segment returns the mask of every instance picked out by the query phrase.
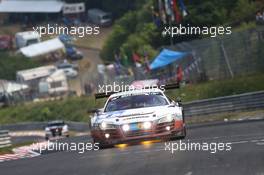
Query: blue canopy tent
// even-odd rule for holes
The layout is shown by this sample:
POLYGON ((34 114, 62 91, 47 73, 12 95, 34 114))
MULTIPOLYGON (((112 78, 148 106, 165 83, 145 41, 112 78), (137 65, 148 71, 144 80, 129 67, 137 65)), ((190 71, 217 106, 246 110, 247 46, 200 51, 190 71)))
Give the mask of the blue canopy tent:
POLYGON ((183 52, 172 51, 167 49, 163 49, 161 53, 157 56, 151 64, 150 67, 151 70, 163 67, 168 65, 176 61, 181 59, 187 55, 189 53, 183 52))

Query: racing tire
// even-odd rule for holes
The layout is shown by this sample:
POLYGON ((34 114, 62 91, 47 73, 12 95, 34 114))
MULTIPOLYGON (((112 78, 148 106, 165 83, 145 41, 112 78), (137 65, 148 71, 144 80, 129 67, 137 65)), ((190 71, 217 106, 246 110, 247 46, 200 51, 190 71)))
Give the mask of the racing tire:
POLYGON ((109 144, 108 144, 98 141, 94 139, 93 138, 93 142, 94 144, 98 143, 99 150, 100 149, 104 149, 111 148, 115 145, 109 144))
POLYGON ((180 139, 182 140, 183 138, 184 140, 187 134, 186 127, 184 127, 184 129, 182 131, 182 135, 177 138, 180 139))
POLYGON ((185 138, 187 134, 186 128, 185 126, 181 132, 181 135, 172 136, 170 140, 181 140, 185 139, 185 138))

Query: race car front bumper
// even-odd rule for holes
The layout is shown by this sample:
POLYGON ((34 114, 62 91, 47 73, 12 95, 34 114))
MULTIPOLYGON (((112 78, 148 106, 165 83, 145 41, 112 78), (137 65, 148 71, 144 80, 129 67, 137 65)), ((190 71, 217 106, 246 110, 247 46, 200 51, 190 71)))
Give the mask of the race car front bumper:
POLYGON ((182 120, 178 120, 174 121, 165 123, 153 123, 151 129, 147 130, 142 129, 124 132, 120 125, 117 128, 113 129, 102 130, 98 128, 96 129, 92 129, 91 132, 91 136, 93 137, 94 141, 103 144, 111 145, 116 144, 133 142, 145 140, 160 139, 169 139, 174 137, 181 136, 184 134, 185 126, 184 122, 182 120))
POLYGON ((53 137, 60 136, 64 136, 68 137, 69 135, 69 131, 65 131, 61 128, 56 128, 58 129, 52 129, 48 131, 45 132, 45 138, 53 137))

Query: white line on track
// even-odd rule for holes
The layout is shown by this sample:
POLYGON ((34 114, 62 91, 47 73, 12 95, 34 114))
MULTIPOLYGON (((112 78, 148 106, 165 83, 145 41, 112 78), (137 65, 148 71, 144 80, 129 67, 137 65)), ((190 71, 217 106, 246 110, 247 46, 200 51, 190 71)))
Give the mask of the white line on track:
MULTIPOLYGON (((193 139, 189 139, 191 141, 207 140, 223 139, 226 138, 226 139, 240 137, 264 137, 263 133, 259 134, 253 134, 239 135, 223 136, 211 137, 197 138, 193 139)), ((187 139, 189 138, 185 138, 187 139)))
POLYGON ((238 141, 234 142, 229 142, 232 144, 239 144, 248 143, 250 141, 238 141))
POLYGON ((260 146, 264 145, 264 142, 257 142, 256 145, 260 145, 260 146))

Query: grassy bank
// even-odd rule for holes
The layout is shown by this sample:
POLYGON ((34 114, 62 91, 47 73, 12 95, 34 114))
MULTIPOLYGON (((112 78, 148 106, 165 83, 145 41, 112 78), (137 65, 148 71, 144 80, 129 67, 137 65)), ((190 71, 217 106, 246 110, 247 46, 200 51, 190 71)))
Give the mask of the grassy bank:
POLYGON ((76 97, 63 100, 55 101, 43 102, 24 104, 16 106, 0 109, 0 124, 9 123, 13 123, 29 121, 47 121, 57 119, 63 119, 73 121, 88 121, 89 116, 86 111, 89 109, 95 108, 96 104, 94 98, 90 97, 76 97))
POLYGON ((211 81, 204 83, 191 85, 191 84, 174 91, 170 92, 168 92, 168 95, 172 97, 181 97, 184 102, 188 102, 190 101, 203 99, 212 98, 231 95, 240 94, 244 93, 257 91, 264 90, 264 74, 262 73, 260 74, 253 75, 247 76, 237 77, 233 79, 223 80, 211 81))
MULTIPOLYGON (((15 123, 19 122, 36 121, 44 121, 57 119, 61 119, 73 121, 81 121, 85 122, 89 121, 89 115, 86 110, 95 108, 102 107, 104 100, 95 101, 94 97, 75 97, 64 100, 47 102, 42 102, 25 104, 7 108, 0 109, 0 124, 15 123)), ((193 85, 188 85, 180 89, 167 92, 169 96, 174 99, 179 96, 181 97, 184 102, 202 99, 238 94, 255 91, 264 90, 264 74, 258 74, 244 77, 240 77, 232 79, 219 81, 214 81, 193 85)))
POLYGON ((25 57, 21 55, 13 55, 3 52, 1 52, 0 55, 0 79, 15 80, 16 78, 16 72, 19 70, 29 69, 32 68, 40 66, 41 65, 37 62, 25 57))
POLYGON ((13 153, 13 149, 19 147, 30 145, 35 142, 31 141, 27 141, 29 142, 18 143, 20 144, 15 144, 11 146, 3 148, 0 148, 0 155, 8 154, 12 154, 13 153))

